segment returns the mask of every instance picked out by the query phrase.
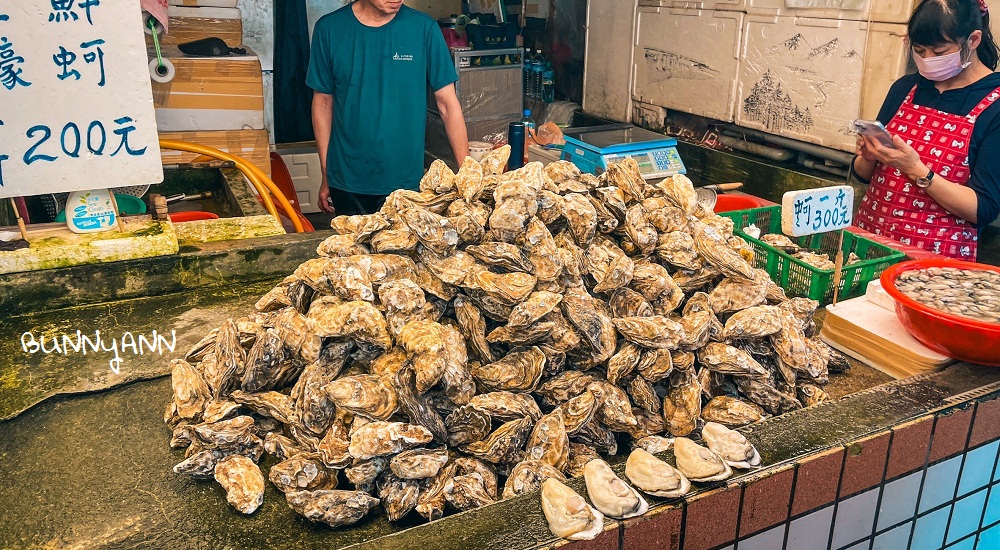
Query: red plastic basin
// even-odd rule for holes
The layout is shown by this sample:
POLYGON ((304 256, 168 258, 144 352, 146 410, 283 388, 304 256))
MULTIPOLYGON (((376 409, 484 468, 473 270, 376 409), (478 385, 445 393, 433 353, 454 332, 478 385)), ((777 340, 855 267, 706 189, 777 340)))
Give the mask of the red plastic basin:
POLYGON ((760 207, 761 203, 753 197, 742 195, 734 195, 718 194, 715 206, 713 209, 715 213, 756 208, 760 207))
POLYGON ((168 216, 172 223, 177 223, 195 221, 214 219, 218 219, 220 217, 212 212, 198 211, 186 211, 184 212, 169 213, 168 216))
POLYGON ((931 349, 958 360, 989 366, 1000 366, 1000 324, 984 322, 944 312, 909 298, 896 288, 895 281, 900 274, 906 271, 936 267, 949 267, 963 269, 985 270, 1000 272, 1000 267, 977 263, 946 259, 914 260, 895 264, 883 272, 880 279, 883 287, 895 300, 895 311, 901 323, 913 337, 931 349))

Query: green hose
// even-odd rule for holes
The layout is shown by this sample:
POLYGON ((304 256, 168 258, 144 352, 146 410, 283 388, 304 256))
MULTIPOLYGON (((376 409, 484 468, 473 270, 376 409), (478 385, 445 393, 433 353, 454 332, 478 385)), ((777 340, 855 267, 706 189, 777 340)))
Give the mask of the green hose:
POLYGON ((167 69, 163 62, 158 35, 155 29, 156 25, 156 20, 151 16, 147 18, 146 23, 151 32, 157 59, 157 72, 162 75, 167 73, 167 69))

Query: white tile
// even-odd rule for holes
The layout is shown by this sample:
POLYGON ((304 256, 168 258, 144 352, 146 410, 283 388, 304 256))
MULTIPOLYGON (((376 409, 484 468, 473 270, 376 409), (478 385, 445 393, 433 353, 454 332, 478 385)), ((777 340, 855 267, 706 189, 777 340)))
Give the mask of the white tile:
POLYGON ((886 484, 883 489, 882 498, 879 510, 877 530, 882 530, 914 516, 923 472, 918 471, 909 475, 886 484))
POLYGON ((839 503, 836 514, 833 540, 832 544, 833 548, 839 548, 866 537, 870 536, 874 522, 879 490, 876 488, 844 500, 839 503))
POLYGON ((871 550, 901 550, 906 549, 913 523, 911 522, 897 527, 876 537, 871 550))
POLYGON ((872 543, 871 539, 862 541, 847 548, 843 550, 869 550, 872 543))
POLYGON ((813 550, 827 547, 833 516, 833 505, 806 515, 791 522, 786 546, 786 550, 813 550))
POLYGON ((774 550, 782 547, 784 540, 785 525, 783 524, 766 531, 762 532, 749 538, 739 542, 739 550, 774 550))
POLYGON ((957 456, 946 461, 934 465, 927 469, 924 485, 920 497, 919 514, 953 499, 961 466, 961 456, 957 456))

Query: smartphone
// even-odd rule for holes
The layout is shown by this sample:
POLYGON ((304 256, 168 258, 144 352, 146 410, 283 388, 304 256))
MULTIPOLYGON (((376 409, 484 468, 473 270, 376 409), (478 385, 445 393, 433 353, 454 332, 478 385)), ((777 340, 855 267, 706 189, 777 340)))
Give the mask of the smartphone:
POLYGON ((895 149, 896 147, 890 134, 880 121, 868 120, 859 120, 852 121, 852 125, 855 131, 860 135, 871 136, 878 140, 883 146, 895 149))

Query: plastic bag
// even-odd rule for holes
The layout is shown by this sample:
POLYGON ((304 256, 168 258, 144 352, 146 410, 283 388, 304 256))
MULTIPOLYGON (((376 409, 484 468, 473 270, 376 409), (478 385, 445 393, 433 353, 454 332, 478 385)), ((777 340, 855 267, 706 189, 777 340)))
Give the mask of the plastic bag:
POLYGON ((537 128, 531 135, 532 141, 536 144, 544 146, 547 145, 557 145, 565 143, 562 130, 553 122, 546 122, 537 128))

